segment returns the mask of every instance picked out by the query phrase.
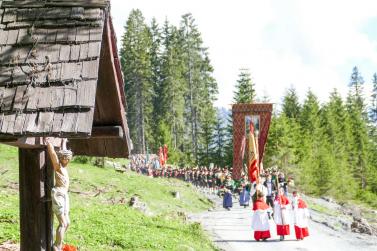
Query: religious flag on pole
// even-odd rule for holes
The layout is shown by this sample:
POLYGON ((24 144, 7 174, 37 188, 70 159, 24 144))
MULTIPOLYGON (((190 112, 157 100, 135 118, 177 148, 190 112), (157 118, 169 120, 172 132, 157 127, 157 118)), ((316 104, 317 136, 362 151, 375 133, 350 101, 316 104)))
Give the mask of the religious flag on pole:
POLYGON ((248 171, 249 181, 253 183, 253 182, 257 181, 257 179, 259 175, 258 164, 258 150, 254 134, 254 126, 252 122, 250 122, 250 129, 248 137, 248 171))

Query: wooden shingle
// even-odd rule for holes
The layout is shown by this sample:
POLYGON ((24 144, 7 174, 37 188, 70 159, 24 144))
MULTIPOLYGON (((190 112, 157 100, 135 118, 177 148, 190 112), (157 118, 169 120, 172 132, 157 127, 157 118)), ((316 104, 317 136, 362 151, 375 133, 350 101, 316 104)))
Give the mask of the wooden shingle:
POLYGON ((101 43, 99 42, 93 42, 89 43, 89 45, 88 58, 95 58, 100 56, 101 43))
POLYGON ((26 115, 25 113, 17 113, 16 116, 14 126, 14 134, 22 134, 25 121, 26 115))
POLYGON ((70 112, 66 112, 65 114, 64 112, 63 124, 62 122, 61 132, 72 133, 76 133, 77 131, 77 123, 78 113, 70 112))
POLYGON ((70 60, 70 56, 71 46, 69 45, 61 45, 60 52, 59 61, 68 61, 70 60))
POLYGON ((64 81, 81 80, 81 78, 82 62, 77 62, 79 63, 62 63, 62 65, 61 80, 64 81))
POLYGON ((5 30, 0 29, 0 45, 5 45, 7 40, 8 34, 8 32, 9 31, 5 30))
POLYGON ((102 39, 103 31, 103 27, 101 26, 99 27, 94 27, 90 29, 90 41, 101 41, 102 39))
POLYGON ((64 91, 64 99, 63 106, 66 107, 71 107, 76 105, 77 101, 77 90, 78 92, 77 84, 71 84, 73 85, 69 85, 65 86, 64 91))
POLYGON ((84 81, 78 84, 77 93, 77 98, 76 105, 80 107, 94 107, 93 104, 95 103, 95 99, 97 82, 96 80, 91 80, 93 81, 84 81))
POLYGON ((91 79, 96 78, 97 75, 98 77, 98 71, 99 67, 98 60, 94 60, 90 61, 85 61, 83 62, 82 75, 81 73, 82 79, 91 79))
POLYGON ((84 60, 88 58, 89 46, 89 44, 87 43, 82 43, 80 46, 80 54, 79 58, 80 60, 84 60))
POLYGON ((5 9, 3 16, 2 23, 7 23, 14 22, 16 21, 17 13, 17 9, 13 8, 9 8, 5 9))
POLYGON ((5 88, 4 90, 1 107, 0 108, 2 112, 7 111, 11 111, 12 109, 13 102, 16 91, 16 88, 12 87, 14 88, 5 88))
POLYGON ((13 45, 17 43, 17 41, 19 30, 15 29, 17 30, 9 30, 8 33, 7 40, 6 44, 9 45, 13 45))
POLYGON ((88 27, 87 27, 82 26, 77 28, 76 38, 76 42, 87 42, 89 41, 89 37, 90 29, 89 31, 88 27))

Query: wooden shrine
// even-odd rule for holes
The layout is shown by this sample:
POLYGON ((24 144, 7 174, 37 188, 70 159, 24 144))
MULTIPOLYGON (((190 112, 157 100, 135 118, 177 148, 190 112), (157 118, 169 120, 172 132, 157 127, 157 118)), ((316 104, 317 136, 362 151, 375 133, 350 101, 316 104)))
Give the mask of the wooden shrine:
POLYGON ((243 169, 243 162, 241 150, 242 144, 243 139, 246 134, 246 118, 249 117, 256 120, 255 126, 259 136, 258 138, 259 160, 259 164, 263 161, 263 157, 269 129, 272 115, 273 105, 268 103, 254 103, 250 104, 235 104, 232 106, 233 128, 233 173, 232 171, 233 178, 237 180, 241 178, 241 174, 243 169))
POLYGON ((86 0, 0 1, 0 143, 8 144, 19 148, 20 181, 20 204, 21 250, 28 251, 51 250, 53 240, 52 217, 50 192, 53 180, 51 167, 41 137, 69 138, 69 148, 77 155, 120 157, 128 157, 132 146, 126 119, 126 105, 121 68, 117 52, 116 39, 110 13, 110 2, 106 0, 86 0))

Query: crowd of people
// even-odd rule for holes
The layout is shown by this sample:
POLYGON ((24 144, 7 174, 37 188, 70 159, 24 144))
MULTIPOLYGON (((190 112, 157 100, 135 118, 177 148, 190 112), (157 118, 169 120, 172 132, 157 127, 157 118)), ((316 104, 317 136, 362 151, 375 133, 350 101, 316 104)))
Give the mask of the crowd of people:
POLYGON ((283 172, 279 171, 276 167, 263 171, 254 182, 250 182, 246 174, 242 172, 240 181, 232 179, 232 168, 212 166, 208 167, 191 167, 179 168, 169 165, 161 165, 157 155, 132 155, 129 166, 130 170, 154 178, 176 178, 190 183, 199 189, 216 194, 223 197, 223 207, 228 210, 232 209, 234 199, 238 199, 238 203, 245 208, 251 205, 253 211, 252 226, 254 230, 254 238, 258 241, 262 240, 265 241, 271 237, 269 220, 274 220, 277 227, 277 235, 280 236, 280 240, 284 240, 284 236, 290 235, 290 224, 293 222, 297 240, 301 240, 308 235, 308 225, 307 227, 308 212, 306 204, 294 190, 292 198, 288 198, 288 191, 290 187, 294 187, 294 181, 290 176, 287 180, 283 172))

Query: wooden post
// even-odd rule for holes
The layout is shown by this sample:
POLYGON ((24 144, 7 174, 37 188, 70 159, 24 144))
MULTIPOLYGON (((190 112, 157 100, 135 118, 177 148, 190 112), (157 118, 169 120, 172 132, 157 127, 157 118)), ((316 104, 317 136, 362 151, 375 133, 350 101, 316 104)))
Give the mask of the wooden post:
POLYGON ((51 200, 51 189, 53 185, 53 173, 49 159, 45 150, 43 149, 23 149, 19 148, 19 161, 20 201, 20 217, 21 251, 51 251, 53 242, 53 218, 51 200))

